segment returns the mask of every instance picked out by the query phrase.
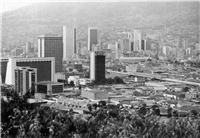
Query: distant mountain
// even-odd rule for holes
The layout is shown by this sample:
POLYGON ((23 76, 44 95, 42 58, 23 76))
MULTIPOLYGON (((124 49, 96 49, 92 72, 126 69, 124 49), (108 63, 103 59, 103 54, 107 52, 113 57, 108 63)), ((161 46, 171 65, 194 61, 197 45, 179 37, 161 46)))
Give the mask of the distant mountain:
POLYGON ((104 40, 115 39, 116 36, 111 35, 117 31, 130 30, 134 28, 146 27, 149 28, 166 24, 170 24, 186 22, 192 22, 199 23, 199 2, 175 2, 148 2, 114 2, 110 3, 106 2, 82 2, 60 3, 53 2, 49 3, 38 3, 27 6, 16 10, 3 13, 2 18, 2 41, 3 47, 18 45, 22 45, 27 41, 32 41, 37 42, 37 37, 42 34, 54 33, 55 34, 62 34, 62 25, 70 25, 74 23, 78 28, 78 38, 86 41, 87 35, 87 29, 89 25, 95 25, 99 28, 100 38, 104 40))

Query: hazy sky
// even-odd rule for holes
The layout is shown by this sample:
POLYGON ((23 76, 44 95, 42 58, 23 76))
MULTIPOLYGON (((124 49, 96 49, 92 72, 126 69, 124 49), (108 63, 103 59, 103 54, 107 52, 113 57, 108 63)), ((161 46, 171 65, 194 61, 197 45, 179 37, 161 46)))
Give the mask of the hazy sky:
POLYGON ((17 9, 37 2, 43 2, 54 1, 56 0, 1 0, 1 12, 3 12, 17 9))
MULTIPOLYGON (((51 1, 58 2, 61 1, 59 2, 67 1, 65 2, 70 1, 101 1, 99 2, 104 1, 121 1, 119 0, 0 0, 1 2, 0 12, 4 12, 14 10, 28 5, 38 2, 51 1)), ((158 1, 158 2, 169 1, 167 2, 171 1, 173 2, 174 1, 184 1, 182 0, 125 0, 126 1, 148 1, 152 2, 155 1, 153 2, 158 1)), ((199 0, 187 0, 189 1, 197 1, 199 0)), ((120 0, 122 1, 124 1, 122 0, 120 0)), ((184 0, 186 1, 188 1, 186 0, 184 0)))

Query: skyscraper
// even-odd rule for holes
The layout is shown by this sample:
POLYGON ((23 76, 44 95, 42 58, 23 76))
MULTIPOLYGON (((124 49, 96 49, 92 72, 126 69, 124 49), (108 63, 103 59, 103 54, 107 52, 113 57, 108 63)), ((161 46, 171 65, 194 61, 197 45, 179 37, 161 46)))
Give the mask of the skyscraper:
POLYGON ((27 94, 26 93, 31 87, 33 91, 34 89, 35 91, 35 83, 37 83, 37 70, 36 68, 24 67, 17 67, 15 70, 15 90, 21 95, 27 94))
POLYGON ((130 47, 131 43, 130 44, 130 39, 123 39, 121 45, 122 43, 122 53, 126 53, 130 51, 130 47))
POLYGON ((182 48, 182 37, 180 35, 177 39, 177 48, 182 48))
POLYGON ((138 51, 139 50, 139 46, 138 35, 138 30, 134 30, 134 51, 138 51))
POLYGON ((77 55, 77 29, 72 26, 63 26, 63 59, 68 59, 72 58, 76 53, 77 55))
POLYGON ((91 80, 95 80, 95 81, 99 82, 105 79, 105 53, 102 51, 92 51, 90 57, 90 76, 91 80))
POLYGON ((55 57, 55 71, 57 72, 61 72, 62 70, 63 54, 63 44, 62 37, 58 35, 53 35, 47 34, 49 35, 42 35, 38 37, 38 57, 55 57))
POLYGON ((92 51, 92 47, 93 45, 97 45, 98 41, 97 28, 95 28, 89 27, 88 30, 88 51, 92 51))
POLYGON ((146 50, 151 50, 151 39, 147 37, 146 40, 146 50))
POLYGON ((141 51, 142 43, 143 35, 142 31, 136 30, 134 30, 134 51, 141 51))
POLYGON ((1 83, 5 83, 6 75, 7 67, 8 59, 6 58, 2 58, 0 59, 1 73, 0 71, 1 75, 1 83))

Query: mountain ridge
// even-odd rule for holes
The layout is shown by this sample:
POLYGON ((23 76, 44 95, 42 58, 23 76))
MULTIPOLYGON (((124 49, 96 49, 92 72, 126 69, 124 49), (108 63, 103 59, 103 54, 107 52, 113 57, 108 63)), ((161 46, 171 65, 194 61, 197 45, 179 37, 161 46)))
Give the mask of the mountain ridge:
POLYGON ((110 33, 112 33, 121 30, 130 30, 134 28, 141 27, 149 27, 158 26, 167 23, 174 22, 171 20, 177 20, 177 22, 189 21, 195 19, 198 15, 199 7, 199 3, 195 2, 188 3, 186 2, 132 2, 90 2, 68 2, 57 2, 59 3, 51 2, 46 3, 35 3, 19 9, 12 11, 6 12, 2 14, 2 46, 5 47, 17 45, 23 45, 27 41, 33 41, 37 44, 37 36, 44 34, 53 33, 62 34, 62 25, 69 25, 75 23, 78 28, 78 38, 86 41, 87 37, 87 27, 91 25, 95 25, 99 28, 100 32, 100 38, 108 37, 110 33), (183 15, 187 15, 187 19, 182 19, 183 15))

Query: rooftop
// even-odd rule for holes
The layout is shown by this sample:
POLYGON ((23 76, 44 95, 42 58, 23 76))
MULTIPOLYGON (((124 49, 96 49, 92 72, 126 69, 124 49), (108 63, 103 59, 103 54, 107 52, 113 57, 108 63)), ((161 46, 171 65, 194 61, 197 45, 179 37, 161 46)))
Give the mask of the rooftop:
POLYGON ((58 84, 63 85, 63 83, 56 82, 48 81, 43 81, 39 82, 35 85, 41 85, 54 84, 58 84))

